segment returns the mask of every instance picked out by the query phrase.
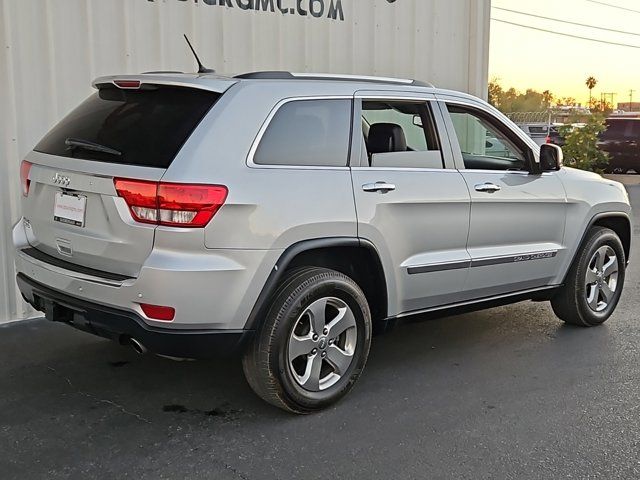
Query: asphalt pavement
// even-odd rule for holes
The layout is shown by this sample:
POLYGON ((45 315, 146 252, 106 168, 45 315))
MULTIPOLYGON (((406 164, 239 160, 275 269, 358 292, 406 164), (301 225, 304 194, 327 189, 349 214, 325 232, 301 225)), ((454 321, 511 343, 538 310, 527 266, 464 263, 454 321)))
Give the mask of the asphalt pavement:
MULTIPOLYGON (((631 263, 621 304, 609 323, 594 329, 568 327, 555 318, 548 304, 530 302, 438 320, 402 325, 389 334, 375 338, 367 368, 353 391, 335 407, 313 416, 292 416, 266 405, 249 390, 238 361, 179 362, 143 355, 61 325, 35 319, 0 327, 0 479, 114 478, 227 479, 519 479, 636 479, 640 477, 640 228, 636 226, 631 263)), ((628 186, 635 208, 635 223, 640 226, 640 185, 628 186)))

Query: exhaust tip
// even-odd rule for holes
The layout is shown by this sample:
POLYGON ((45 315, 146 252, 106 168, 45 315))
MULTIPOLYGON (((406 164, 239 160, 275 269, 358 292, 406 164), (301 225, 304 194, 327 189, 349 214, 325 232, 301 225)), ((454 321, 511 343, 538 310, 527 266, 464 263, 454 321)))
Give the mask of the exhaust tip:
POLYGON ((144 345, 134 338, 129 338, 128 340, 128 344, 133 348, 135 352, 141 355, 146 354, 148 351, 146 347, 144 345))

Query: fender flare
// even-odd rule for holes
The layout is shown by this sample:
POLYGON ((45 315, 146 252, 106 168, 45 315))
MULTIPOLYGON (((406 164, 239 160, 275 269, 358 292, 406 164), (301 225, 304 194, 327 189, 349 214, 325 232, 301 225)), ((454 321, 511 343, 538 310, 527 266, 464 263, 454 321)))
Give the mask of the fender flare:
MULTIPOLYGON (((604 212, 594 215, 588 223, 582 233, 580 240, 567 269, 564 273, 562 278, 563 278, 562 284, 566 284, 566 278, 577 257, 589 231, 599 220, 606 218, 623 218, 627 221, 629 225, 631 238, 629 240, 630 242, 633 235, 632 224, 630 216, 626 212, 616 211, 604 212)), ((630 246, 629 248, 629 252, 625 252, 627 258, 625 259, 628 266, 629 262, 629 258, 630 246)))
MULTIPOLYGON (((301 241, 291 245, 283 252, 272 269, 250 313, 244 329, 252 330, 256 330, 260 327, 261 318, 267 308, 272 295, 275 291, 283 278, 287 268, 294 258, 303 252, 325 248, 353 247, 369 249, 375 256, 384 275, 383 265, 376 247, 369 241, 355 237, 328 237, 301 241)), ((385 294, 388 296, 386 278, 384 278, 385 294)))

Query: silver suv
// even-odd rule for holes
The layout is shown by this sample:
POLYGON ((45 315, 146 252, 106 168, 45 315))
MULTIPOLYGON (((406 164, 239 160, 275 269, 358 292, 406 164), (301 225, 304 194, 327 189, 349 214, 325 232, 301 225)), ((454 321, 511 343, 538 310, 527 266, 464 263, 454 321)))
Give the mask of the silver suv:
POLYGON ((349 391, 365 367, 374 327, 383 330, 396 319, 422 313, 473 309, 524 300, 549 301, 563 321, 582 326, 599 325, 611 316, 621 295, 630 247, 630 204, 623 186, 594 174, 562 167, 561 149, 550 145, 539 147, 500 112, 474 97, 409 80, 262 72, 234 77, 162 73, 97 78, 96 92, 49 132, 22 163, 23 216, 12 231, 17 255, 17 281, 25 300, 50 319, 163 356, 194 358, 241 351, 247 380, 261 398, 291 412, 308 413, 330 405, 349 391), (496 138, 507 150, 496 157, 486 150, 487 138, 496 138))

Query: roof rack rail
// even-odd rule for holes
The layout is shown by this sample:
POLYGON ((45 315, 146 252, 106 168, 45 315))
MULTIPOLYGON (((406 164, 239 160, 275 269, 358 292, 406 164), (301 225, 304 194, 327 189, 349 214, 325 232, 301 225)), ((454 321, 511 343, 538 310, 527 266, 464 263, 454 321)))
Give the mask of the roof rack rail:
POLYGON ((324 80, 362 82, 373 83, 396 84, 411 86, 429 87, 432 88, 435 86, 429 83, 417 80, 387 77, 367 76, 344 74, 299 73, 295 73, 286 71, 260 71, 258 72, 251 72, 237 75, 233 78, 246 79, 280 80, 293 79, 324 80))

